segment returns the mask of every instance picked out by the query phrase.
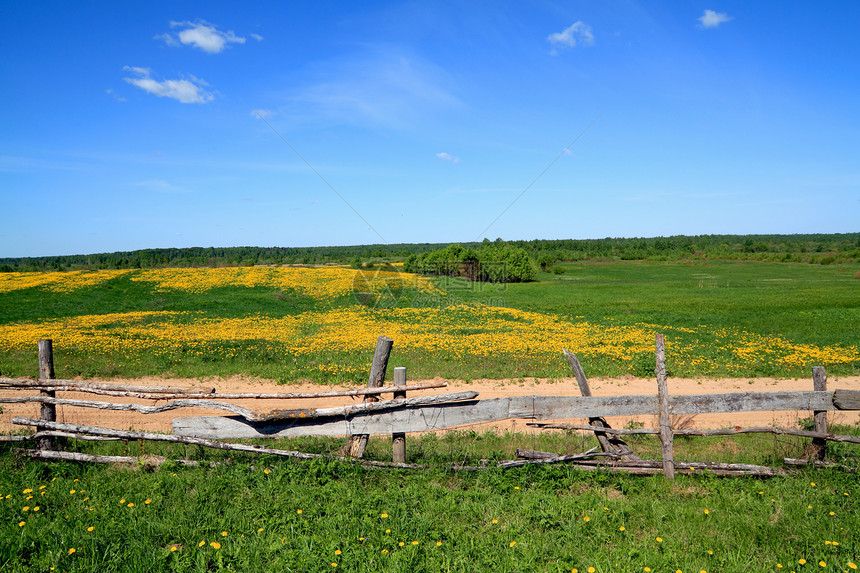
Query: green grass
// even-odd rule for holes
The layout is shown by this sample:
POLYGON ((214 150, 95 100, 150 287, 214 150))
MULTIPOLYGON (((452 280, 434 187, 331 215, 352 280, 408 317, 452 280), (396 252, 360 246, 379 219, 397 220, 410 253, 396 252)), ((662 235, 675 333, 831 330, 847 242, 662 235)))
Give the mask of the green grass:
MULTIPOLYGON (((441 464, 507 458, 517 446, 571 452, 592 445, 593 439, 563 433, 540 435, 477 433, 467 431, 408 439, 410 461, 430 462, 431 469, 374 471, 341 462, 259 458, 149 443, 70 444, 70 448, 103 453, 162 453, 220 462, 219 466, 188 468, 168 464, 152 469, 22 461, 6 450, 0 460, 0 571, 210 571, 495 571, 510 572, 629 571, 761 571, 821 569, 819 561, 839 572, 860 561, 860 516, 856 476, 833 470, 797 471, 788 477, 771 479, 719 478, 704 474, 666 479, 576 470, 563 465, 453 473, 441 464)), ((677 440, 678 459, 762 462, 800 453, 803 440, 756 436, 677 440)), ((343 441, 314 438, 278 442, 277 446, 334 452, 343 441)), ((390 440, 371 440, 370 457, 390 460, 390 440)), ((858 465, 855 446, 835 448, 832 459, 858 465)), ((633 447, 644 456, 657 446, 651 437, 638 439, 633 447)), ((857 426, 837 430, 857 434, 857 426)))
MULTIPOLYGON (((860 323, 860 279, 856 278, 860 265, 706 261, 698 262, 634 262, 604 263, 559 263, 553 273, 540 273, 536 282, 505 285, 467 282, 459 279, 438 279, 447 295, 433 298, 408 289, 396 303, 401 306, 419 305, 444 306, 467 301, 557 315, 575 322, 581 320, 601 326, 642 325, 669 332, 667 362, 673 376, 809 376, 808 364, 787 367, 767 360, 738 365, 714 332, 725 331, 777 336, 793 344, 856 347, 860 341, 856 325, 860 323), (673 351, 695 346, 705 349, 698 364, 673 365, 673 351)), ((186 321, 262 315, 275 318, 355 304, 353 296, 325 302, 270 288, 222 287, 198 294, 156 289, 149 283, 133 281, 127 274, 100 285, 68 293, 55 293, 36 288, 0 294, 0 324, 33 323, 63 317, 136 311, 194 311, 169 320, 186 321)), ((187 377, 224 376, 246 374, 284 381, 311 379, 322 383, 362 381, 374 349, 356 353, 334 352, 288 357, 277 344, 261 340, 210 343, 163 353, 138 353, 130 359, 117 355, 94 355, 64 346, 62 340, 54 341, 58 377, 138 376, 157 374, 187 377), (318 364, 337 364, 353 374, 332 374, 318 371, 318 364)), ((410 377, 515 378, 527 376, 558 377, 569 375, 559 349, 537 348, 521 355, 476 356, 469 359, 400 348, 395 340, 394 361, 409 368, 410 377)), ((584 364, 591 376, 653 375, 653 354, 646 351, 629 363, 598 356, 584 364)), ((35 365, 35 347, 28 351, 4 351, 0 357, 0 369, 6 376, 32 375, 35 365)), ((833 375, 860 374, 860 361, 824 364, 833 375)), ((465 322, 461 335, 481 333, 482 324, 465 322)))

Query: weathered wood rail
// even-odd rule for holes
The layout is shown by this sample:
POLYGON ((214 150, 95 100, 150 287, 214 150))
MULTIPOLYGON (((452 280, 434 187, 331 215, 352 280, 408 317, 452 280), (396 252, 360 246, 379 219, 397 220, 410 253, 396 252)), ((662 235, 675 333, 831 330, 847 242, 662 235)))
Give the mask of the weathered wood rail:
MULTIPOLYGON (((460 426, 514 419, 533 420, 529 425, 535 428, 590 431, 597 437, 601 452, 564 455, 542 452, 517 452, 522 459, 499 462, 498 467, 508 468, 537 463, 570 463, 585 469, 608 468, 638 474, 662 473, 671 480, 675 473, 708 470, 717 475, 778 475, 785 470, 740 464, 718 464, 679 462, 674 459, 673 436, 708 436, 760 433, 784 434, 812 438, 813 449, 808 463, 824 465, 827 441, 860 443, 860 437, 827 433, 826 412, 842 410, 860 410, 860 391, 840 389, 827 391, 824 367, 813 368, 814 390, 802 391, 748 392, 670 396, 668 392, 662 334, 655 337, 656 395, 592 396, 584 371, 575 354, 564 351, 583 396, 514 396, 481 400, 474 391, 405 398, 407 392, 445 387, 446 382, 407 383, 405 368, 395 368, 394 386, 382 386, 393 340, 379 337, 367 388, 316 392, 252 393, 220 393, 209 387, 143 386, 53 379, 52 341, 39 341, 39 380, 0 378, 0 390, 12 389, 38 391, 39 395, 0 397, 0 403, 40 403, 41 418, 15 417, 11 423, 34 427, 39 450, 19 450, 25 455, 45 459, 65 459, 116 462, 94 456, 55 451, 56 438, 97 439, 141 439, 200 445, 227 450, 305 458, 318 456, 254 445, 225 443, 223 439, 250 439, 307 436, 350 436, 343 459, 357 459, 363 455, 367 437, 372 434, 391 434, 393 462, 361 462, 374 467, 419 467, 405 463, 405 434, 441 430, 460 426), (177 417, 172 420, 173 435, 130 432, 56 422, 56 406, 120 410, 149 414, 191 407, 225 411, 235 415, 177 417), (731 428, 715 430, 684 430, 671 427, 671 416, 753 411, 808 411, 814 414, 814 431, 785 428, 731 428), (258 411, 226 401, 233 399, 281 400, 333 397, 337 396, 363 396, 363 403, 327 408, 304 408, 258 411), (659 435, 662 455, 660 460, 641 460, 620 436, 636 434, 659 435), (155 405, 128 404, 56 397, 56 392, 79 392, 162 401, 155 405), (605 418, 616 416, 645 416, 658 415, 659 429, 612 429, 605 418), (588 424, 561 423, 558 420, 586 419, 588 424), (392 393, 392 400, 378 401, 378 395, 392 393)), ((8 441, 21 441, 27 437, 10 436, 8 441)), ((792 459, 791 465, 806 463, 792 459)))

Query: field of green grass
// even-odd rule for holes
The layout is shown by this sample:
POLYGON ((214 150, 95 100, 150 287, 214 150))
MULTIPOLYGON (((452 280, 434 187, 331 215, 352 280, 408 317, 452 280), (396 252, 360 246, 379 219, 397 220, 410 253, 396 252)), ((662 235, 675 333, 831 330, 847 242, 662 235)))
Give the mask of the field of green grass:
MULTIPOLYGON (((834 470, 800 470, 787 477, 768 479, 714 477, 704 473, 668 481, 661 476, 642 477, 576 470, 563 465, 455 472, 449 465, 510 458, 517 447, 576 453, 594 445, 594 439, 566 433, 531 435, 466 432, 408 438, 409 461, 429 463, 429 470, 373 470, 337 461, 301 461, 247 456, 149 443, 71 443, 69 449, 112 454, 159 454, 221 463, 214 467, 189 467, 167 464, 155 469, 19 461, 4 445, 0 463, 0 571, 34 571, 364 571, 639 572, 850 571, 860 562, 860 511, 856 475, 834 470)), ((676 442, 677 460, 770 463, 803 453, 804 440, 784 437, 740 436, 734 437, 681 439, 676 442)), ((307 438, 279 442, 276 446, 320 453, 336 452, 344 440, 307 438)), ((831 446, 831 460, 857 465, 856 444, 831 446)), ((371 439, 368 457, 390 460, 390 439, 371 439)), ((639 437, 631 443, 642 456, 655 456, 660 447, 653 437, 639 437)), ((860 427, 837 428, 837 432, 859 434, 860 427)))
POLYGON ((709 376, 808 376, 812 365, 822 364, 831 374, 854 375, 860 373, 860 265, 748 262, 634 262, 557 264, 553 272, 542 272, 535 282, 512 284, 470 283, 459 279, 433 278, 439 293, 407 286, 383 294, 346 292, 323 300, 294 289, 226 284, 198 291, 164 288, 135 278, 140 271, 129 271, 99 283, 56 292, 41 286, 0 291, 0 373, 16 376, 33 375, 36 338, 53 337, 58 377, 132 377, 157 374, 191 377, 246 374, 289 382, 303 378, 325 383, 360 382, 365 378, 376 336, 386 333, 395 339, 393 361, 409 368, 410 377, 484 378, 557 377, 569 375, 561 350, 562 346, 579 354, 590 376, 653 375, 653 333, 665 333, 670 375, 690 377, 709 376), (194 334, 201 324, 210 328, 204 336, 194 334), (484 304, 482 313, 461 306, 484 304))

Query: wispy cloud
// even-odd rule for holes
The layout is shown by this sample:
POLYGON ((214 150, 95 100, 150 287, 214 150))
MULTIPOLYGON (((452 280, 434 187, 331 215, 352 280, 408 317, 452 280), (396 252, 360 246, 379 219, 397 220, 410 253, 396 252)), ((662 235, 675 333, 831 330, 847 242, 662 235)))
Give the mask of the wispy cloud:
MULTIPOLYGON (((188 45, 202 50, 207 53, 214 54, 221 53, 230 43, 244 44, 246 39, 237 35, 232 31, 222 32, 213 25, 203 20, 195 22, 185 21, 181 22, 175 21, 170 22, 171 28, 184 28, 175 34, 167 33, 156 36, 155 38, 163 41, 170 46, 188 45)), ((261 36, 255 34, 251 36, 257 40, 262 40, 261 36)))
POLYGON ((594 43, 594 36, 591 30, 590 26, 581 21, 578 21, 573 24, 561 32, 551 34, 547 37, 547 41, 552 45, 551 55, 557 55, 561 49, 573 48, 577 46, 592 46, 594 43))
POLYGON ((164 193, 189 193, 189 190, 175 185, 163 180, 147 180, 132 184, 133 186, 145 189, 149 191, 164 193))
POLYGON ((159 97, 167 97, 183 103, 206 103, 214 99, 214 95, 204 89, 208 84, 202 80, 193 76, 189 76, 190 79, 182 79, 157 81, 151 77, 151 71, 147 68, 125 66, 123 70, 131 72, 139 77, 125 77, 125 81, 159 97))
POLYGON ((375 47, 344 59, 319 64, 306 87, 296 90, 292 96, 291 112, 297 120, 326 118, 338 122, 386 127, 403 128, 439 111, 457 107, 462 104, 446 87, 447 75, 442 69, 417 57, 402 54, 397 48, 375 47))
POLYGON ((254 109, 249 113, 252 117, 265 119, 265 118, 269 117, 274 114, 271 110, 263 109, 254 109))
POLYGON ((725 13, 719 13, 712 10, 705 9, 703 15, 698 20, 700 21, 703 28, 716 28, 721 24, 734 19, 725 13))
POLYGON ((259 42, 259 41, 263 41, 264 37, 260 35, 255 33, 253 33, 249 36, 253 39, 259 42))
POLYGON ((455 163, 460 163, 460 158, 452 155, 446 152, 441 152, 436 154, 436 157, 444 161, 455 163))

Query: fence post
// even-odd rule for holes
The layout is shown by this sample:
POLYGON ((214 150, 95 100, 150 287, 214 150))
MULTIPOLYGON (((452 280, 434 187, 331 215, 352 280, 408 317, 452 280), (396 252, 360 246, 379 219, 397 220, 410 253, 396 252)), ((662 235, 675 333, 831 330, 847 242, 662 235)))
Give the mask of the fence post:
MULTIPOLYGON (((403 432, 396 432, 392 434, 392 446, 393 462, 406 463, 406 434, 403 432)), ((394 367, 394 386, 405 386, 407 377, 406 371, 406 367, 394 367)), ((406 391, 394 392, 393 400, 406 399, 406 391)))
MULTIPOLYGON (((54 379, 54 370, 52 344, 52 339, 39 339, 38 344, 39 380, 46 380, 54 379)), ((40 418, 45 421, 56 422, 56 406, 53 404, 42 403, 40 418)), ((38 445, 41 450, 50 450, 54 449, 54 440, 49 437, 39 438, 38 445)), ((40 391, 41 396, 55 397, 55 391, 40 391)))
POLYGON ((657 333, 655 343, 656 349, 655 354, 656 366, 655 370, 658 386, 658 394, 660 434, 662 457, 662 462, 664 474, 667 479, 673 480, 675 472, 673 454, 673 437, 669 409, 669 401, 665 360, 665 346, 663 334, 657 333))
MULTIPOLYGON (((371 366, 367 388, 381 387, 385 377, 389 357, 393 343, 393 339, 383 336, 379 336, 371 366)), ((356 458, 361 458, 365 452, 369 436, 367 434, 351 435, 345 447, 345 455, 356 458)), ((367 395, 362 402, 366 403, 379 401, 376 397, 367 395)))
MULTIPOLYGON (((810 458, 815 460, 824 461, 826 454, 827 444, 827 440, 820 438, 812 438, 812 452, 810 458)), ((826 382, 827 378, 824 366, 813 366, 813 377, 814 391, 826 391, 826 382)), ((814 427, 814 431, 820 433, 828 433, 827 422, 827 415, 826 411, 813 411, 814 427)))

